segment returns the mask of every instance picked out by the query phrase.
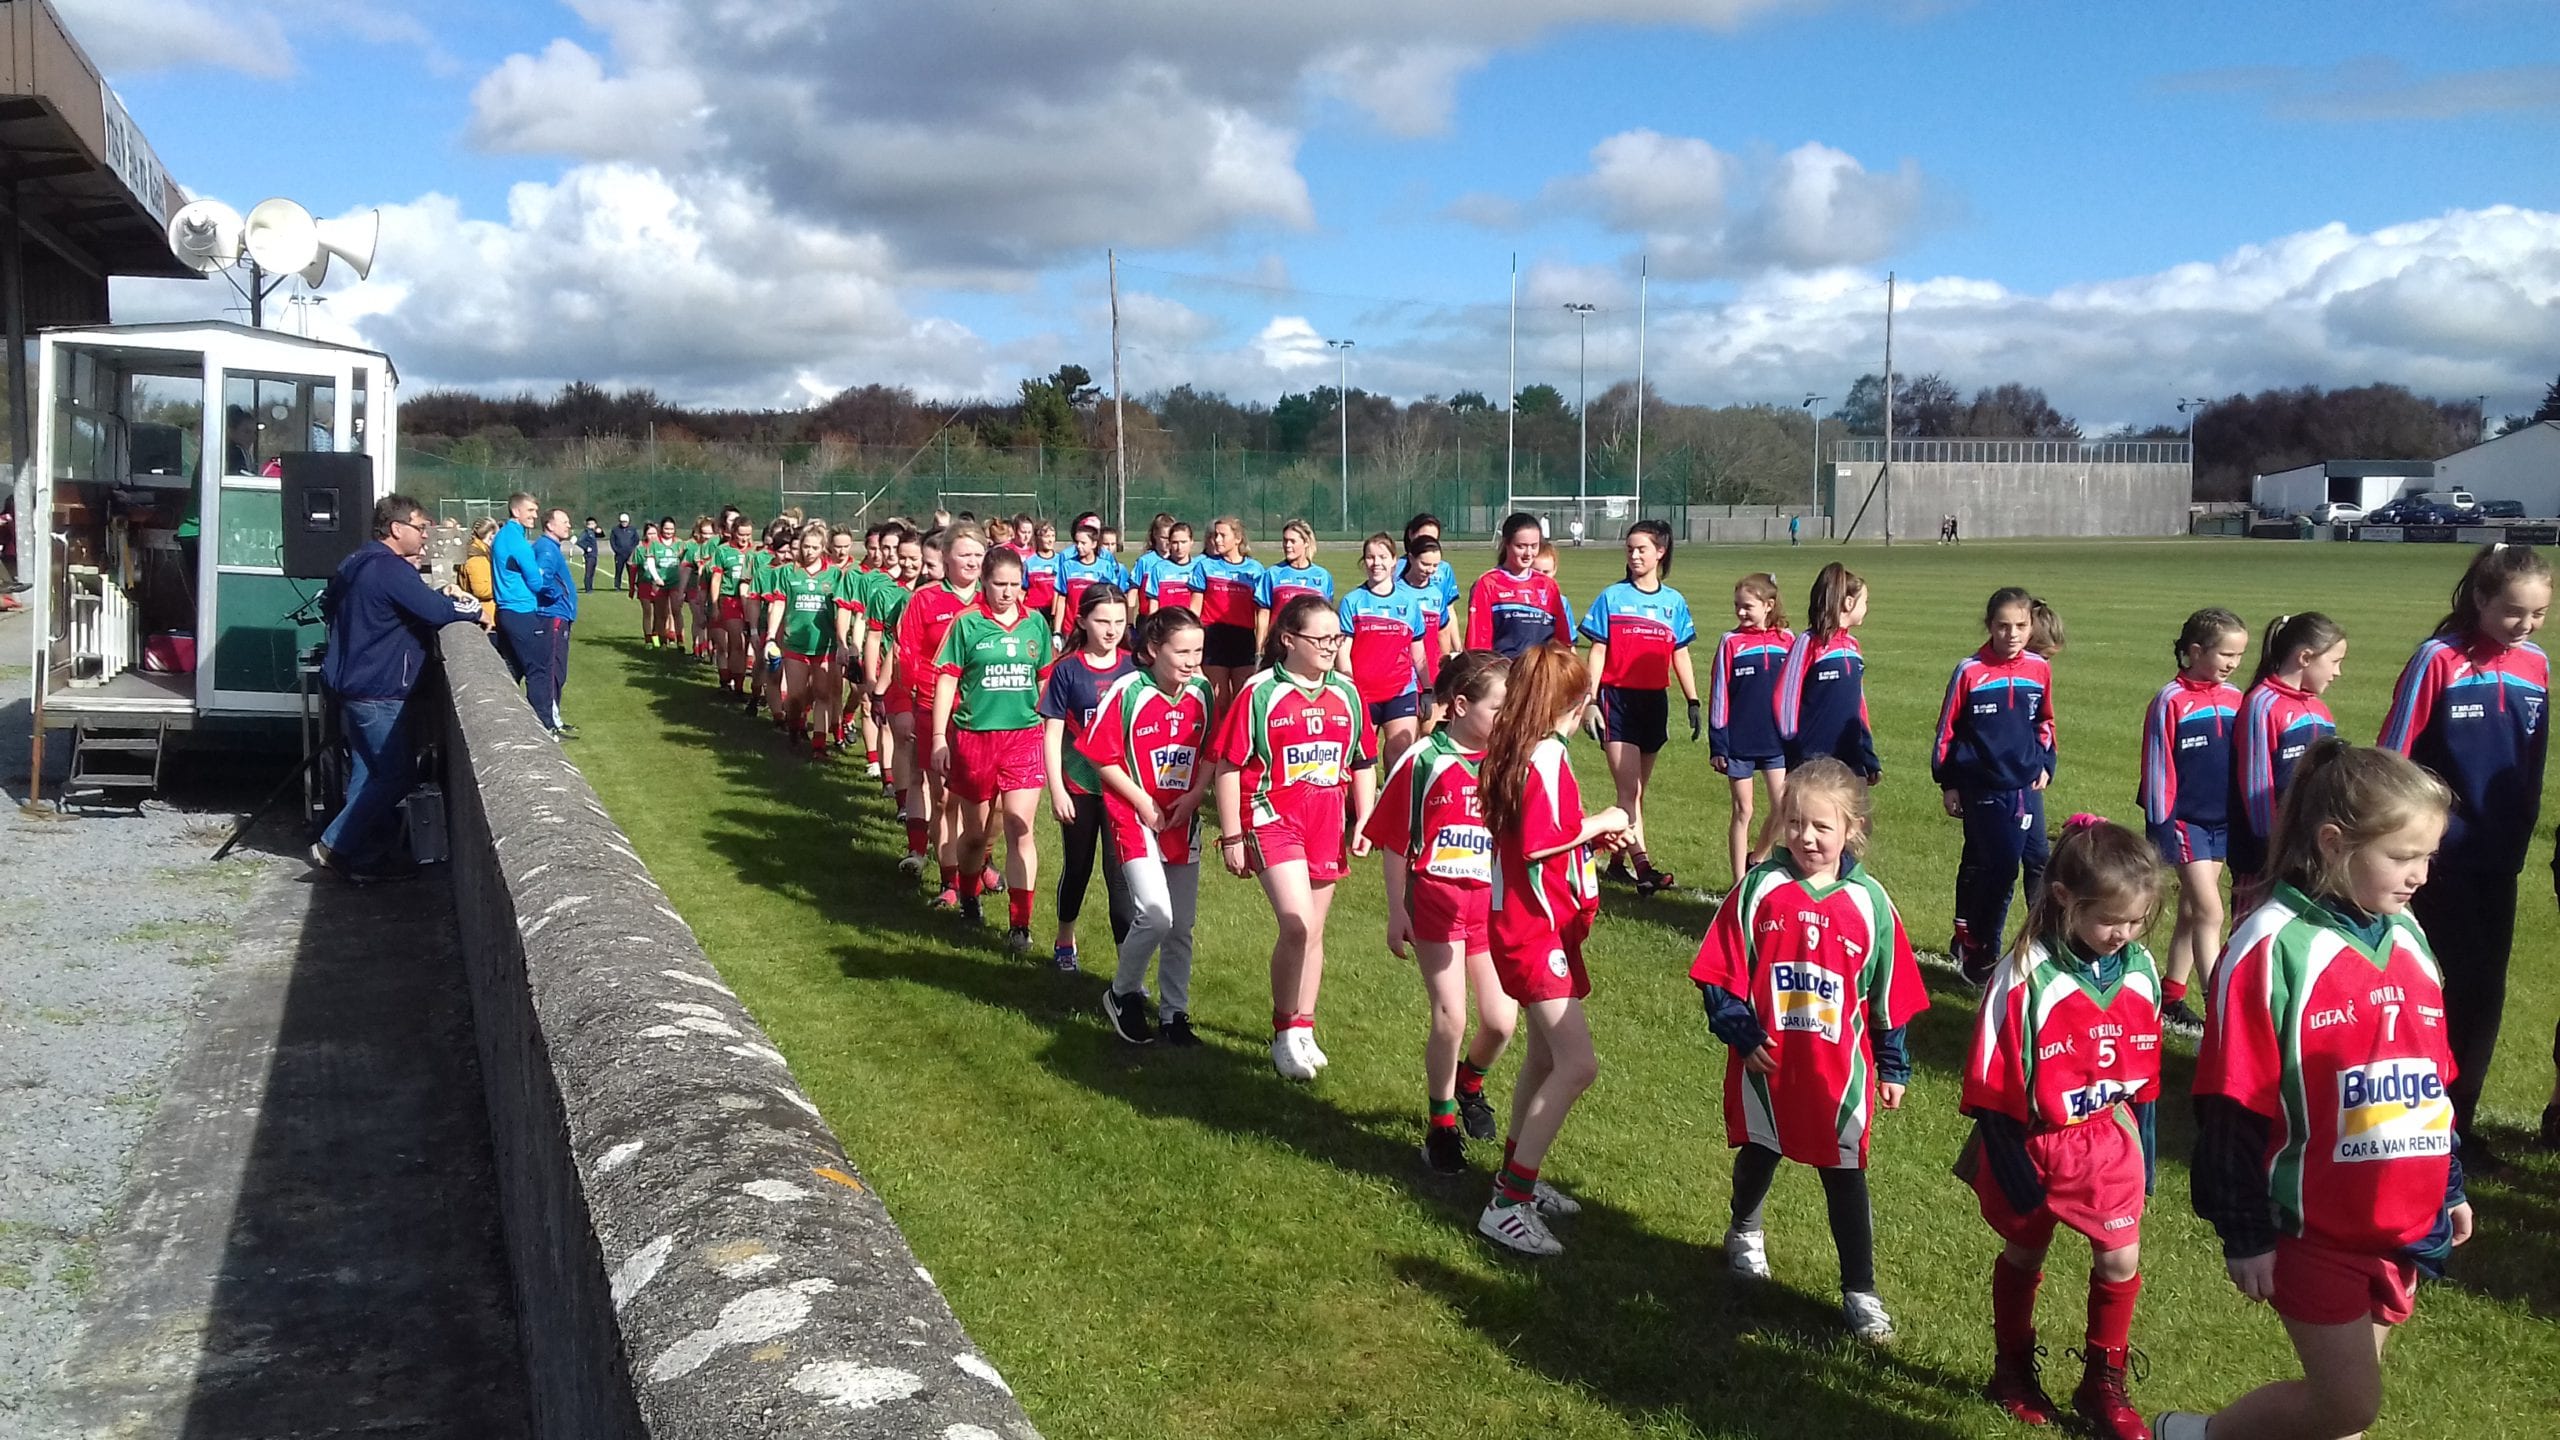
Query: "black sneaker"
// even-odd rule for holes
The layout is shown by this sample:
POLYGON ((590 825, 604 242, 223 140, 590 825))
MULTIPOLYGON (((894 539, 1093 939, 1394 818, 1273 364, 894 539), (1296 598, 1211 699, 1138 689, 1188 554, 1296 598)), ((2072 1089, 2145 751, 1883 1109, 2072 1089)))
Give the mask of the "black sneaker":
POLYGON ((2542 1113, 2538 1133, 2539 1145, 2546 1150, 2560 1150, 2560 1103, 2547 1106, 2542 1113))
POLYGON ((1162 1019, 1157 1032, 1158 1038, 1167 1046, 1180 1048, 1200 1047, 1203 1043, 1195 1033, 1186 1012, 1176 1012, 1162 1019))
POLYGON ((2489 1144, 2484 1138, 2472 1137, 2463 1139, 2457 1153, 2465 1178, 2501 1179, 2509 1172, 2510 1166, 2489 1144))
POLYGON ((2160 1018, 2163 1027, 2174 1032, 2191 1036, 2200 1036, 2204 1028, 2204 1020, 2188 1004, 2185 997, 2170 1002, 2161 1009, 2160 1018))
POLYGON ((1963 949, 1956 949, 1954 953, 1961 975, 1971 985, 1977 988, 1986 986, 1997 964, 1997 950, 1985 950, 1978 953, 1970 953, 1963 949))
POLYGON ((1107 989, 1103 1001, 1104 1011, 1114 1030, 1124 1041, 1136 1045, 1149 1044, 1156 1038, 1146 1016, 1146 995, 1142 992, 1126 996, 1107 989))
POLYGON ((972 926, 983 926, 985 922, 981 902, 977 896, 973 895, 960 898, 958 912, 963 921, 972 926))
POLYGON ((1467 1169, 1463 1140, 1455 1129, 1436 1125, 1426 1127, 1425 1139, 1421 1151, 1421 1159, 1426 1168, 1436 1174, 1447 1175, 1464 1174, 1467 1169))
POLYGON ((1468 1137, 1481 1141, 1491 1141, 1497 1138, 1498 1133, 1496 1117, 1493 1108, 1481 1090, 1470 1092, 1461 1089, 1457 1097, 1462 1127, 1468 1137))

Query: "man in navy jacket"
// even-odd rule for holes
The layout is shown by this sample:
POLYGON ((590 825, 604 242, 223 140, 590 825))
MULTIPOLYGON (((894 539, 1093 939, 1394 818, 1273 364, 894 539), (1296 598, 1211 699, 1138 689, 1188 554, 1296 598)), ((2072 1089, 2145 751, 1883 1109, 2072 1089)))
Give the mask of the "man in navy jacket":
POLYGON ((322 677, 340 706, 341 730, 352 756, 345 804, 311 852, 317 863, 357 884, 389 877, 390 822, 411 785, 415 764, 407 713, 410 694, 425 668, 427 641, 445 624, 477 621, 480 606, 463 591, 431 589, 415 568, 430 525, 420 505, 408 496, 393 494, 376 503, 372 519, 373 542, 358 548, 341 563, 323 594, 329 641, 322 677))

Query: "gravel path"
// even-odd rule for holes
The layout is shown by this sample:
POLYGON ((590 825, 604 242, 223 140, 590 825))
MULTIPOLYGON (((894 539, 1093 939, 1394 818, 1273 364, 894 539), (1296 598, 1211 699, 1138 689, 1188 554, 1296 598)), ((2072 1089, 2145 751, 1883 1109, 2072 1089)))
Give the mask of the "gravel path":
MULTIPOLYGON (((54 1434, 31 1398, 58 1359, 80 1299, 93 1282, 96 1245, 122 1193, 132 1155, 206 978, 226 961, 258 875, 275 862, 239 851, 218 868, 205 863, 235 818, 220 807, 253 803, 257 796, 218 792, 133 815, 105 811, 71 818, 23 814, 30 730, 27 622, 22 614, 0 618, 0 811, 0 1438, 54 1434)), ((66 744, 48 747, 48 794, 68 762, 66 744)))

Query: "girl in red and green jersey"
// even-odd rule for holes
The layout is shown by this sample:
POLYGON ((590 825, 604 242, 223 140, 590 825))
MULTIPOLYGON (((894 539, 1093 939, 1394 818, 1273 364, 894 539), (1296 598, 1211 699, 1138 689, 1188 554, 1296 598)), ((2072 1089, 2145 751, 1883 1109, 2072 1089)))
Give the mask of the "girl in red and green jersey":
POLYGON ((1855 1337, 1875 1343, 1892 1338, 1892 1323, 1875 1290, 1872 1221, 1865 1176, 1873 1111, 1900 1109, 1910 1070, 1903 1028, 1929 1004, 1914 952, 1891 900, 1857 860, 1868 832, 1868 787, 1845 764, 1824 755, 1793 770, 1779 816, 1785 848, 1745 876, 1720 905, 1689 974, 1702 989, 1711 1029, 1729 1048, 1724 1090, 1728 1142, 1736 1151, 1726 1261, 1737 1274, 1759 1279, 1768 1273, 1761 1223, 1763 1206, 1782 1158, 1816 1168, 1821 1178, 1840 1266, 1844 1321, 1855 1337))
POLYGON ((1479 767, 1505 699, 1508 663, 1486 650, 1457 656, 1443 671, 1439 691, 1450 717, 1444 726, 1391 763, 1389 775, 1364 831, 1381 858, 1388 904, 1387 947, 1394 956, 1415 955, 1431 1009, 1425 1056, 1427 1115, 1422 1152, 1425 1165, 1440 1174, 1458 1174, 1466 1168, 1461 1133, 1490 1142, 1498 1133, 1483 1083, 1516 1029, 1519 1007, 1503 989, 1492 967, 1488 903, 1492 877, 1492 835, 1485 825, 1478 788, 1479 767), (1466 1044, 1467 994, 1474 988, 1479 1026, 1473 1045, 1466 1044))
MULTIPOLYGON (((698 517, 689 539, 678 549, 675 576, 677 611, 680 620, 689 619, 693 638, 692 653, 699 659, 715 658, 711 575, 723 538, 709 517, 698 517)), ((681 649, 683 624, 678 625, 678 641, 681 649)))
MULTIPOLYGON (((2411 1316, 2418 1270, 2440 1273, 2451 1248, 2470 1238, 2473 1218, 2463 1187, 2450 1082, 2456 1073, 2439 971, 2409 904, 2425 882, 2454 800, 2445 784, 2397 753, 2351 747, 2333 737, 2316 743, 2296 768, 2281 808, 2267 900, 2239 923, 2217 969, 2193 1086, 2199 1130, 2190 1174, 2196 1210, 2221 1236, 2229 1277, 2244 1296, 2275 1308, 2303 1365, 2303 1379, 2264 1386, 2212 1417, 2211 1430, 2226 1435, 2357 1435, 2374 1423, 2382 1400, 2381 1353, 2390 1328, 2411 1316)), ((2171 1414, 2155 1424, 2160 1440, 2200 1440, 2208 1431, 2203 1416, 2171 1414)))
POLYGON ((1044 618, 1024 608, 1022 557, 1010 548, 986 556, 982 601, 954 618, 937 652, 933 766, 959 819, 959 908, 975 921, 983 874, 992 862, 991 828, 1000 815, 1007 846, 1004 875, 1009 911, 1005 944, 1014 954, 1028 950, 1038 862, 1034 827, 1038 801, 1047 788, 1038 699, 1055 657, 1055 634, 1044 618))
POLYGON ((1381 532, 1368 538, 1361 553, 1368 581, 1343 594, 1336 612, 1349 637, 1337 655, 1337 666, 1350 676, 1380 737, 1381 759, 1391 769, 1416 737, 1424 704, 1426 610, 1431 597, 1395 579, 1396 554, 1393 539, 1381 532))
POLYGON ((897 666, 907 709, 914 715, 915 749, 921 785, 917 793, 940 874, 936 908, 960 909, 955 867, 957 863, 957 823, 946 800, 946 784, 932 758, 946 738, 935 722, 939 649, 957 616, 978 602, 980 577, 986 553, 984 537, 973 526, 963 523, 946 528, 927 554, 928 577, 914 588, 901 614, 897 630, 897 666))
POLYGON ((838 583, 825 562, 826 528, 814 523, 800 534, 797 560, 772 567, 769 577, 763 648, 767 657, 780 659, 779 686, 774 698, 775 717, 786 722, 795 742, 805 740, 812 746, 812 758, 823 759, 834 720, 827 693, 833 681, 832 659, 836 653, 838 583))
POLYGON ((1189 1018, 1189 984, 1198 883, 1197 811, 1208 794, 1208 767, 1202 763, 1214 697, 1202 675, 1203 628, 1187 611, 1167 610, 1148 617, 1138 628, 1137 657, 1145 670, 1122 677, 1105 697, 1080 749, 1095 769, 1102 789, 1110 839, 1131 902, 1132 922, 1118 949, 1116 973, 1104 999, 1105 1014, 1124 1041, 1198 1046, 1189 1018), (1159 984, 1156 1025, 1151 1030, 1146 1015, 1145 979, 1150 958, 1156 961, 1159 984))
POLYGON ((1367 840, 1355 834, 1374 800, 1374 741, 1355 687, 1332 669, 1344 633, 1331 607, 1314 596, 1301 596, 1283 609, 1264 649, 1264 665, 1220 719, 1215 749, 1220 858, 1232 875, 1258 877, 1279 924, 1271 961, 1275 1069, 1285 1078, 1310 1081, 1328 1061, 1315 1042, 1313 1026, 1324 961, 1324 931, 1336 883, 1346 873, 1345 828, 1352 829, 1351 854, 1366 854, 1367 840))
POLYGON ((1136 668, 1123 644, 1129 630, 1127 602, 1115 585, 1096 582, 1080 591, 1077 619, 1067 633, 1068 652, 1059 658, 1043 691, 1040 708, 1044 721, 1044 750, 1053 813, 1061 828, 1064 848, 1063 871, 1056 896, 1057 931, 1053 941, 1053 966, 1064 973, 1077 971, 1080 959, 1076 928, 1098 856, 1104 874, 1110 928, 1115 946, 1128 935, 1128 901, 1117 857, 1105 852, 1105 807, 1099 776, 1080 748, 1110 687, 1136 668))
POLYGON ((1597 1063, 1581 1001, 1590 988, 1580 953, 1598 911, 1598 888, 1591 848, 1618 849, 1628 833, 1627 816, 1613 808, 1585 816, 1565 744, 1587 708, 1588 688, 1582 661, 1567 644, 1534 644, 1510 663, 1504 704, 1479 771, 1479 796, 1495 854, 1487 920, 1492 968, 1503 990, 1523 1006, 1530 1039, 1515 1090, 1509 1139, 1495 1191, 1478 1219, 1478 1233, 1521 1253, 1550 1256, 1563 1249, 1541 1217, 1577 1214, 1581 1207, 1538 1174, 1573 1105, 1596 1079, 1597 1063))
POLYGON ((895 645, 902 618, 930 557, 919 535, 901 530, 885 546, 891 565, 874 587, 866 606, 863 649, 871 696, 885 738, 884 781, 892 791, 908 844, 899 866, 901 873, 911 878, 921 877, 931 845, 924 798, 926 785, 916 747, 916 718, 907 700, 908 685, 895 645))
POLYGON ((752 521, 738 516, 730 531, 697 560, 698 582, 708 602, 712 652, 723 692, 743 694, 753 662, 746 645, 745 591, 753 585, 751 558, 755 548, 752 521))
POLYGON ((2013 1417, 2029 1425, 2055 1425, 2062 1415, 2039 1382, 2035 1308, 2044 1259, 2058 1226, 2079 1233, 2093 1248, 2081 1379, 2071 1406, 2101 1440, 2148 1440, 2148 1430, 2124 1389, 2133 1314, 2140 1291, 2140 1229, 2154 1161, 2154 1113, 2160 1084, 2161 978, 2138 937, 2158 910, 2161 860, 2144 837, 2093 816, 2074 816, 2052 854, 2023 932, 1988 978, 1960 1104, 1976 1125, 1956 1167, 1975 1189, 1984 1220, 2006 1243, 1990 1278, 1996 1360, 1987 1396, 2013 1417))

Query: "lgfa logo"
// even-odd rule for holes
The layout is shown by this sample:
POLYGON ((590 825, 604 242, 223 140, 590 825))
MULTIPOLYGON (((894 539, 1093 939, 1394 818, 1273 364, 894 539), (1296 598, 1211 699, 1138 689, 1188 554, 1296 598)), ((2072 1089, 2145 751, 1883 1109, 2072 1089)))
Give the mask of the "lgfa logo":
POLYGON ((2349 1163, 2451 1153, 2453 1139, 2452 1106, 2435 1062, 2422 1058, 2403 1058, 2349 1068, 2340 1075, 2338 1136, 2335 1160, 2349 1163))

